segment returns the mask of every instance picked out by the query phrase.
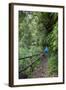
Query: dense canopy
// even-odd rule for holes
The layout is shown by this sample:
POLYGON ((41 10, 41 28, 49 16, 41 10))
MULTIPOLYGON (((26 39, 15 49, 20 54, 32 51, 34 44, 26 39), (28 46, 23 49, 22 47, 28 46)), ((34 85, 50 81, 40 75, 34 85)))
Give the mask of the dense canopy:
MULTIPOLYGON (((44 12, 39 12, 23 11, 19 11, 19 72, 22 68, 23 70, 26 66, 30 65, 30 63, 36 60, 37 60, 38 56, 37 56, 30 58, 26 58, 24 57, 29 57, 37 54, 41 54, 45 48, 47 46, 49 50, 48 53, 47 60, 48 58, 48 76, 57 76, 58 74, 58 13, 44 12), (20 61, 20 58, 24 58, 26 59, 21 59, 20 61)), ((27 77, 32 77, 31 74, 32 73, 30 69, 28 69, 25 71, 23 72, 25 73, 29 76, 27 77)), ((40 65, 40 60, 38 60, 32 67, 34 70, 34 66, 35 68, 39 63, 40 65)))

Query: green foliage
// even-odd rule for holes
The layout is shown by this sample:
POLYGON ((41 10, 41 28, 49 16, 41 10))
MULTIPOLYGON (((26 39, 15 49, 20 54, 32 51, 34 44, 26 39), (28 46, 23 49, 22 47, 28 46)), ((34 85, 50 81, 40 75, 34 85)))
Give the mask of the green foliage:
POLYGON ((49 43, 49 49, 50 53, 49 51, 48 65, 48 75, 51 76, 58 76, 58 25, 57 22, 54 26, 53 31, 48 35, 49 43), (50 41, 51 41, 51 42, 50 43, 50 41))
MULTIPOLYGON (((22 58, 33 55, 37 54, 43 51, 46 46, 48 46, 49 50, 48 65, 48 73, 50 77, 52 73, 52 75, 56 75, 58 73, 57 69, 58 71, 58 58, 55 57, 58 57, 58 14, 56 13, 41 12, 37 12, 23 11, 19 11, 19 59, 22 58)), ((23 60, 19 60, 19 71, 23 69, 29 65, 34 61, 38 59, 38 56, 34 57, 33 56, 31 60, 31 58, 26 58, 23 60)), ((31 74, 31 69, 29 68, 23 73, 28 73, 29 78, 31 76, 30 72, 31 74)), ((40 60, 39 60, 34 64, 33 64, 32 68, 34 69, 39 63, 40 65, 40 60)))
POLYGON ((58 76, 58 59, 57 61, 58 58, 57 57, 52 55, 48 60, 48 74, 50 77, 53 76, 58 76))
POLYGON ((58 25, 56 24, 53 29, 53 30, 48 36, 49 45, 50 51, 57 53, 58 45, 58 34, 57 36, 58 32, 58 25), (50 41, 51 41, 51 42, 50 43, 50 41))

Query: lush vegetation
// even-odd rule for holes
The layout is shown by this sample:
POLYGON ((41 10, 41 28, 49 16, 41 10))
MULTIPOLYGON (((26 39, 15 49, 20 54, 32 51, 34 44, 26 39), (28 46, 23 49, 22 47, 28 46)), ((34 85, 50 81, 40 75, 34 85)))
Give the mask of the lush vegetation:
POLYGON ((33 68, 31 69, 30 67, 24 71, 22 72, 24 73, 28 75, 28 77, 31 77, 31 74, 35 67, 39 64, 40 64, 40 62, 39 55, 37 55, 35 54, 41 54, 46 46, 49 48, 48 57, 47 55, 48 61, 48 76, 57 76, 58 74, 58 14, 56 13, 40 12, 34 12, 26 11, 28 12, 24 11, 19 11, 19 71, 20 73, 22 69, 23 71, 25 68, 26 67, 35 61, 37 62, 35 63, 31 66, 33 68), (25 57, 29 57, 30 58, 25 58, 25 57), (31 57, 29 56, 33 56, 34 57, 31 57), (32 55, 36 55, 36 56, 35 56, 32 55))

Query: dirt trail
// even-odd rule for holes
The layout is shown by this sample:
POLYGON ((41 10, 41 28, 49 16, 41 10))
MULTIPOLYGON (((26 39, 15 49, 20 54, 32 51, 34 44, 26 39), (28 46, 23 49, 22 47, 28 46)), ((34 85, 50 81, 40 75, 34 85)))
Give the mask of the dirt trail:
POLYGON ((32 74, 32 78, 37 78, 44 77, 48 77, 48 72, 47 74, 48 68, 48 61, 46 57, 45 56, 41 56, 40 61, 41 59, 41 61, 40 65, 37 66, 35 70, 34 70, 32 74))

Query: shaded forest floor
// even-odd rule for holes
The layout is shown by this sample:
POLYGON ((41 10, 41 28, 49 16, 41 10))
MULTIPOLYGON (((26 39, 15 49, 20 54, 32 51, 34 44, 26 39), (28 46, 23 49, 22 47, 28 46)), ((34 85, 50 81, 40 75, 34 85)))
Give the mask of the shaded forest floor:
POLYGON ((46 57, 43 57, 41 60, 40 64, 38 65, 32 73, 32 78, 37 78, 44 77, 48 77, 48 61, 46 57))
POLYGON ((48 61, 48 57, 44 55, 40 55, 39 61, 40 59, 39 63, 36 63, 38 64, 34 67, 33 71, 31 67, 31 71, 30 73, 30 69, 27 69, 29 72, 29 74, 27 74, 28 72, 26 73, 22 73, 22 71, 19 75, 19 77, 20 79, 25 78, 39 78, 52 77, 58 77, 58 70, 56 64, 57 66, 56 62, 57 63, 56 61, 58 61, 53 58, 55 57, 51 57, 48 61))

